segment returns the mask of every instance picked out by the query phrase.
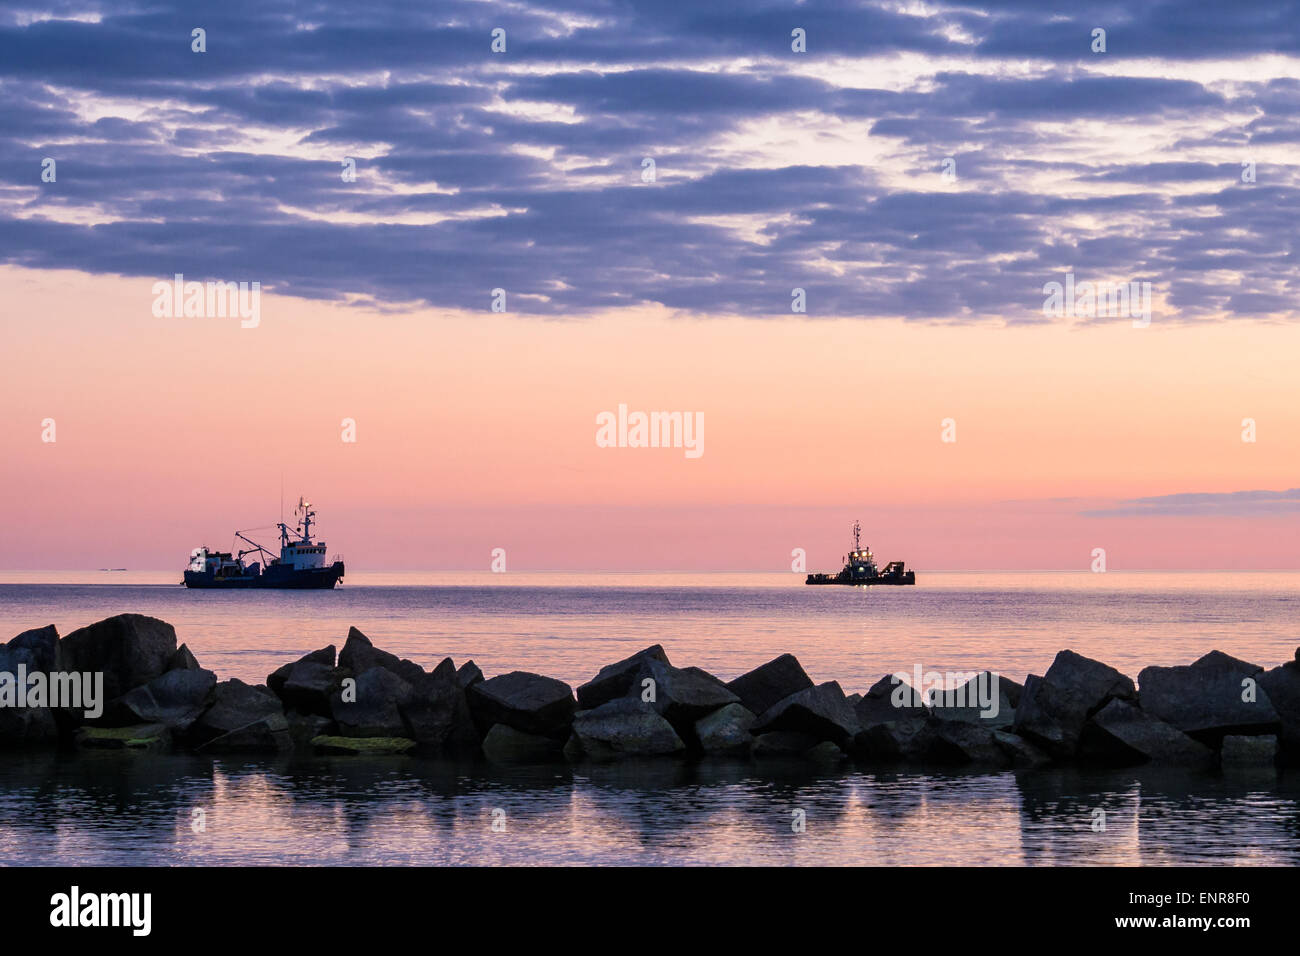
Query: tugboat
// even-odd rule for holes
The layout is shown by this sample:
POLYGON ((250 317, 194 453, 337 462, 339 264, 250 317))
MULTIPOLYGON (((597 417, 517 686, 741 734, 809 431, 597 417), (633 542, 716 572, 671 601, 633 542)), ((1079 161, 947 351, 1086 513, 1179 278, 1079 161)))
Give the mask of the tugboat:
POLYGON ((854 547, 846 557, 846 562, 839 574, 821 573, 810 573, 806 579, 806 585, 915 585, 915 571, 905 570, 905 562, 899 561, 889 562, 883 571, 878 569, 870 548, 862 548, 860 541, 860 523, 855 521, 853 528, 854 547))
POLYGON ((194 549, 182 583, 187 587, 200 589, 233 588, 332 589, 344 575, 344 564, 340 556, 326 566, 326 542, 312 542, 310 531, 315 514, 310 503, 301 498, 294 514, 302 517, 293 531, 283 522, 276 524, 281 534, 280 556, 275 559, 267 549, 238 531, 234 535, 251 546, 236 553, 209 551, 205 546, 194 549), (245 566, 244 556, 259 552, 266 560, 265 568, 255 561, 245 566))

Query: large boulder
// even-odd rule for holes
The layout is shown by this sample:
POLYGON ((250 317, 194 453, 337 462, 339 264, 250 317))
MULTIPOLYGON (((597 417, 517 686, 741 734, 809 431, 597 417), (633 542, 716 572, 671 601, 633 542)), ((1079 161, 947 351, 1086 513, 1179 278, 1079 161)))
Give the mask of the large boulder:
POLYGON ((331 715, 338 727, 340 735, 355 737, 406 737, 406 726, 400 710, 414 698, 415 690, 410 684, 384 666, 374 666, 355 677, 355 688, 342 687, 331 693, 330 701, 331 715))
POLYGON ((324 736, 333 737, 337 736, 337 726, 331 718, 313 714, 305 714, 295 711, 289 711, 284 714, 293 749, 297 751, 314 751, 313 741, 318 737, 324 736))
POLYGON ((597 762, 629 757, 647 757, 674 754, 686 748, 670 723, 649 704, 636 697, 619 697, 591 710, 581 711, 574 716, 572 725, 573 735, 585 756, 597 762))
POLYGON ((60 667, 59 638, 55 625, 25 631, 9 641, 7 645, 0 646, 0 671, 16 672, 16 668, 19 663, 25 664, 28 672, 39 671, 47 674, 64 668, 60 667))
POLYGON ((215 684, 211 704, 188 729, 188 739, 197 748, 210 752, 274 752, 292 749, 292 741, 280 700, 266 688, 251 686, 237 679, 231 679, 215 684))
POLYGON ((697 720, 694 726, 694 735, 701 750, 710 754, 742 754, 749 752, 754 740, 752 729, 757 720, 756 716, 739 703, 731 703, 697 720))
POLYGON ((515 671, 472 685, 467 692, 469 707, 475 721, 486 733, 493 723, 501 723, 527 733, 566 739, 576 707, 571 686, 559 680, 523 671, 515 671))
POLYGON ((773 705, 758 717, 753 733, 760 734, 776 731, 798 732, 814 737, 818 741, 829 741, 846 746, 859 730, 857 719, 838 682, 830 681, 794 693, 773 705))
POLYGON ((1084 657, 1070 650, 1062 650, 1044 676, 1030 675, 1022 689, 1011 730, 1018 735, 1031 740, 1058 759, 1073 757, 1078 750, 1079 738, 1088 719, 1113 699, 1136 701, 1136 689, 1131 679, 1104 663, 1084 657))
POLYGON ((975 675, 963 684, 935 693, 931 706, 934 716, 939 719, 957 721, 993 729, 1007 729, 1014 723, 1016 709, 1024 686, 988 670, 975 675))
POLYGON ((1259 685, 1266 693, 1278 717, 1280 728, 1278 736, 1281 759, 1287 764, 1300 764, 1300 647, 1296 653, 1296 659, 1262 673, 1258 678, 1259 685))
POLYGON ((336 663, 336 649, 332 644, 327 647, 311 652, 296 661, 285 664, 268 676, 267 685, 272 692, 283 699, 283 688, 293 670, 298 664, 309 663, 323 664, 332 672, 336 663))
POLYGON ((855 755, 867 760, 892 761, 922 761, 930 758, 938 743, 934 723, 920 693, 897 675, 886 675, 869 688, 853 708, 859 728, 853 739, 851 750, 855 755))
POLYGON ((332 716, 332 700, 340 691, 343 674, 329 662, 333 657, 333 646, 306 656, 291 665, 283 680, 279 681, 281 670, 268 677, 268 684, 273 691, 279 682, 278 694, 285 706, 305 714, 315 714, 321 716, 332 716))
POLYGON ((197 670, 201 669, 196 657, 186 644, 181 644, 169 660, 166 666, 166 671, 179 670, 197 670))
POLYGON ((1140 699, 1143 710, 1203 741, 1217 745, 1225 734, 1255 734, 1276 732, 1280 725, 1279 716, 1261 682, 1263 668, 1215 650, 1189 665, 1169 667, 1149 666, 1139 673, 1140 699))
POLYGON ((54 625, 26 631, 0 647, 0 746, 19 747, 54 744, 60 735, 55 709, 48 706, 19 706, 19 697, 27 699, 18 681, 19 673, 26 673, 30 688, 30 674, 39 673, 49 675, 58 669, 58 635, 54 625))
POLYGON ((1150 762, 1158 765, 1204 767, 1213 763, 1213 752, 1175 727, 1146 712, 1130 702, 1114 699, 1090 718, 1081 735, 1079 751, 1082 757, 1110 764, 1125 765, 1150 762))
POLYGON ((614 699, 626 696, 633 692, 640 693, 642 680, 649 675, 645 672, 652 661, 668 667, 670 662, 662 646, 655 644, 617 662, 602 668, 595 677, 577 688, 578 707, 585 710, 593 709, 614 699))
POLYGON ((779 702, 803 690, 813 687, 813 682, 793 655, 784 654, 738 677, 726 685, 747 709, 756 714, 763 714, 779 702))
POLYGON ((995 741, 1003 751, 1010 765, 1017 769, 1043 767, 1052 762, 1050 756, 1031 742, 1009 731, 993 730, 993 736, 995 741))
POLYGON ((929 747, 931 758, 938 762, 996 767, 1011 766, 1013 758, 1008 754, 1006 745, 998 740, 996 728, 957 719, 936 718, 931 729, 935 737, 929 747))
POLYGON ((507 764, 524 763, 542 763, 563 759, 563 748, 562 743, 554 738, 525 733, 503 724, 493 724, 482 743, 483 754, 490 762, 507 764))
POLYGON ((463 689, 467 689, 474 684, 482 682, 485 679, 482 671, 472 659, 464 663, 456 672, 456 682, 463 689))
POLYGON ((141 724, 161 724, 174 731, 183 732, 193 724, 210 704, 217 677, 212 671, 179 669, 166 672, 143 685, 130 690, 118 700, 111 703, 105 715, 105 723, 120 725, 141 724))
MULTIPOLYGON (((357 627, 351 627, 343 647, 338 656, 338 667, 358 677, 374 668, 383 668, 407 682, 413 684, 419 681, 425 673, 419 665, 377 648, 357 627)), ((450 666, 453 674, 454 667, 449 660, 444 663, 450 666)))
POLYGON ((422 751, 443 751, 466 754, 478 748, 480 739, 474 724, 464 689, 459 685, 455 669, 440 666, 431 673, 421 675, 412 686, 412 693, 398 702, 398 710, 406 728, 405 736, 415 740, 422 751))
POLYGON ((727 705, 738 703, 738 699, 721 680, 697 667, 676 668, 653 659, 647 664, 646 673, 653 682, 639 694, 644 700, 647 692, 653 690, 652 706, 680 732, 689 732, 697 720, 727 705))
POLYGON ((59 642, 60 669, 73 672, 102 672, 104 676, 103 694, 107 700, 112 700, 132 689, 143 685, 164 673, 177 649, 176 633, 172 625, 154 618, 137 614, 122 614, 92 624, 70 633, 59 642))

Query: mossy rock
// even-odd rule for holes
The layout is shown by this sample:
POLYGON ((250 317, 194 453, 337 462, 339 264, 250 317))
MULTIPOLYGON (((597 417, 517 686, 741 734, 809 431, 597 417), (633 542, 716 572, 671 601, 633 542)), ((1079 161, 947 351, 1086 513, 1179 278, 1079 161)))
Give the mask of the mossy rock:
POLYGON ((82 726, 77 733, 77 743, 82 747, 98 749, 114 749, 144 751, 157 751, 169 749, 171 741, 167 727, 162 724, 139 724, 123 727, 82 726))
POLYGON ((348 737, 321 735, 312 739, 311 744, 316 753, 344 755, 368 755, 403 754, 416 746, 416 741, 407 738, 397 737, 348 737))

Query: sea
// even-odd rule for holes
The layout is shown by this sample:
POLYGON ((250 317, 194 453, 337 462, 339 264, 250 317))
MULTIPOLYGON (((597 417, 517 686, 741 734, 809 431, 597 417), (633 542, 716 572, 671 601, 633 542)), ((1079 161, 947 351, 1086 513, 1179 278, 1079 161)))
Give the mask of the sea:
MULTIPOLYGON (((981 772, 934 768, 877 770, 844 762, 714 760, 520 768, 409 757, 202 758, 184 755, 0 753, 0 864, 643 865, 1294 865, 1300 862, 1300 775, 1283 772, 1185 773, 1144 768, 981 772)), ((51 623, 63 634, 110 615, 133 611, 169 621, 206 669, 259 684, 280 665, 330 643, 340 648, 353 625, 385 649, 430 668, 444 657, 475 661, 488 676, 515 670, 537 671, 578 686, 607 664, 658 642, 677 666, 697 666, 728 680, 782 653, 794 653, 815 681, 836 680, 851 694, 892 673, 994 671, 1018 681, 1045 671, 1061 648, 1099 659, 1136 678, 1144 666, 1188 663, 1214 648, 1267 667, 1295 658, 1300 637, 1300 572, 920 572, 917 587, 807 587, 792 573, 351 572, 336 591, 191 591, 180 586, 176 571, 0 572, 0 640, 51 623)))

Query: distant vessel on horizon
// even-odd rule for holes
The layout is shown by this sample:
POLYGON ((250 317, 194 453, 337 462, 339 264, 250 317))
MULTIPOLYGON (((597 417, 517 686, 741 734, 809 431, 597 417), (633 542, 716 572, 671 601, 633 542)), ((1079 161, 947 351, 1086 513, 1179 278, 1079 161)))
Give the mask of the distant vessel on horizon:
POLYGON ((315 514, 310 503, 301 498, 294 514, 302 516, 292 533, 284 522, 277 523, 281 537, 279 558, 273 557, 268 550, 238 530, 234 535, 251 546, 236 553, 209 551, 205 546, 194 549, 182 583, 189 589, 237 588, 332 589, 344 576, 344 563, 340 555, 327 565, 326 542, 312 540, 310 530, 315 514), (259 552, 267 561, 264 569, 259 561, 244 566, 244 556, 259 552))
POLYGON ((855 521, 853 528, 854 547, 845 558, 845 565, 838 574, 822 573, 810 573, 806 579, 806 585, 915 585, 915 571, 905 570, 905 562, 897 561, 888 563, 883 571, 878 568, 869 547, 863 548, 860 541, 860 522, 855 521))

